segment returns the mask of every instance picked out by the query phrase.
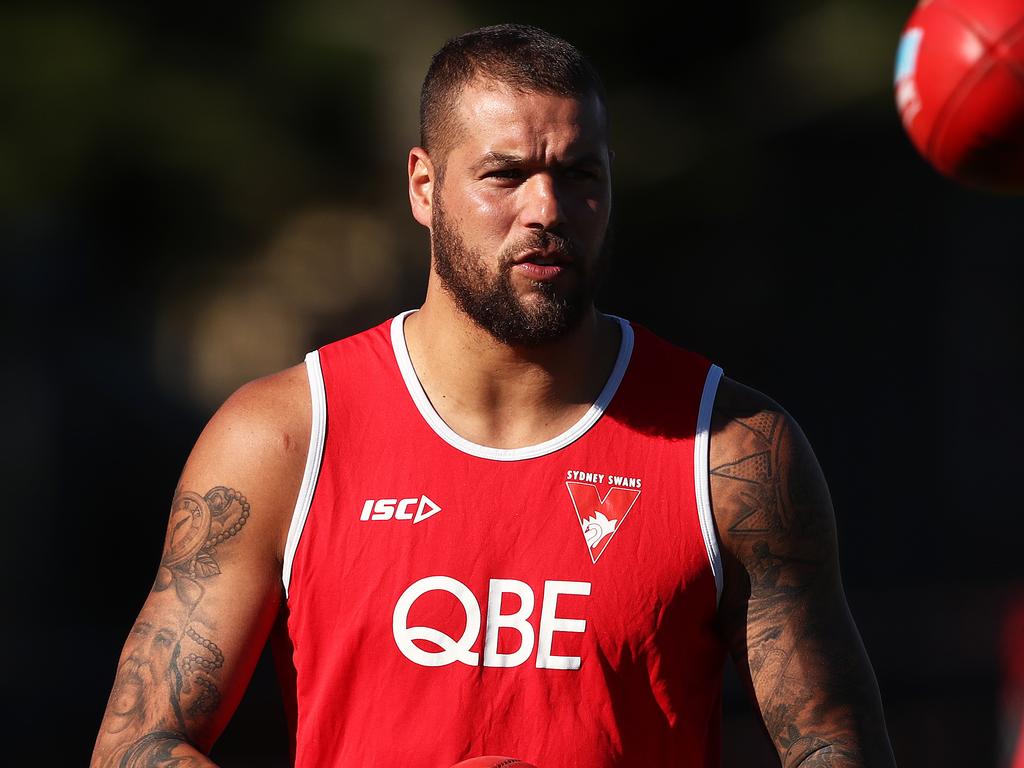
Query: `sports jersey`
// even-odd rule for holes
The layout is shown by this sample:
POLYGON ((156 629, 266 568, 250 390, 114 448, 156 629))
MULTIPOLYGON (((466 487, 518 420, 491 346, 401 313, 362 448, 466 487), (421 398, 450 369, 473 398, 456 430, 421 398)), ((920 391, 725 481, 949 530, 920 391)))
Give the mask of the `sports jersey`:
POLYGON ((405 343, 404 314, 375 328, 326 346, 306 356, 313 403, 313 422, 305 474, 288 535, 283 571, 292 667, 292 721, 296 767, 443 768, 477 754, 511 755, 544 768, 719 765, 721 672, 725 653, 714 626, 723 573, 710 511, 707 460, 711 410, 721 370, 698 355, 673 346, 643 328, 619 319, 620 345, 615 366, 597 400, 582 418, 563 434, 535 446, 507 450, 478 445, 459 436, 438 416, 418 380, 405 343))

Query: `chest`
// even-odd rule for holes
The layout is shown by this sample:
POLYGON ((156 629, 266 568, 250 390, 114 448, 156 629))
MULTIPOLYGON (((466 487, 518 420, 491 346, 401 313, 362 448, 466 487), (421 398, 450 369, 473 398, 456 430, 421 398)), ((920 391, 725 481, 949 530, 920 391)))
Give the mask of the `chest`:
POLYGON ((692 445, 640 439, 599 431, 555 454, 520 463, 481 460, 448 448, 417 451, 409 437, 377 440, 364 461, 331 461, 322 472, 296 565, 303 573, 315 573, 315 583, 301 593, 309 611, 347 616, 347 622, 333 634, 388 648, 419 666, 579 668, 587 657, 626 652, 638 655, 683 624, 703 632, 714 618, 714 589, 697 513, 692 471, 692 445))

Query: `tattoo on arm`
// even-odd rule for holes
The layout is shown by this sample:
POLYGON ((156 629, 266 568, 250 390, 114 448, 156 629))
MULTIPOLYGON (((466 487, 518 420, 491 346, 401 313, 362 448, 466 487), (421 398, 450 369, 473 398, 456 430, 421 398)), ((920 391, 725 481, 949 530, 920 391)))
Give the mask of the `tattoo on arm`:
POLYGON ((208 584, 221 573, 216 549, 240 533, 250 517, 250 505, 245 496, 236 490, 218 485, 203 495, 179 489, 172 503, 169 526, 160 568, 149 598, 130 634, 109 700, 93 760, 98 765, 122 768, 206 766, 211 764, 194 751, 195 757, 181 753, 200 718, 215 712, 222 698, 216 679, 226 659, 210 635, 216 628, 200 608, 208 584))
POLYGON ((839 576, 833 514, 827 488, 805 437, 781 410, 730 408, 727 397, 725 406, 716 408, 717 427, 731 434, 729 455, 718 454, 711 472, 713 504, 720 529, 747 582, 730 588, 744 595, 731 623, 733 653, 747 667, 765 725, 786 767, 862 766, 873 752, 864 742, 865 726, 882 725, 874 677, 846 608, 839 576))

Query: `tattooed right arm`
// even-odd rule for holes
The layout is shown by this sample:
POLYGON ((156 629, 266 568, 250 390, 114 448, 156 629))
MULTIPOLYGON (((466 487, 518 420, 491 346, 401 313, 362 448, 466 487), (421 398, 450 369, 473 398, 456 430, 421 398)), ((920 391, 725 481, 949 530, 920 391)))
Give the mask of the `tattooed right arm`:
POLYGON ((240 700, 279 608, 281 562, 286 533, 304 465, 309 432, 309 397, 304 368, 300 366, 245 386, 224 404, 201 435, 186 465, 171 507, 163 553, 155 581, 125 644, 92 757, 93 768, 197 768, 215 765, 205 756, 240 700))

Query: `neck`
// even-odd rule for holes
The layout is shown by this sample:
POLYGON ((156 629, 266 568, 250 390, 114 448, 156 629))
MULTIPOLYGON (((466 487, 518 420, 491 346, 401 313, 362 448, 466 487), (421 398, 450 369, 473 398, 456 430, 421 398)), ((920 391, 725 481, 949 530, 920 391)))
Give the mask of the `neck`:
POLYGON ((443 297, 429 296, 421 309, 406 319, 404 333, 414 369, 436 412, 455 432, 471 442, 498 448, 517 448, 537 444, 557 436, 577 422, 599 396, 614 366, 621 336, 616 322, 591 307, 577 327, 553 343, 535 347, 511 346, 498 341, 443 297))

